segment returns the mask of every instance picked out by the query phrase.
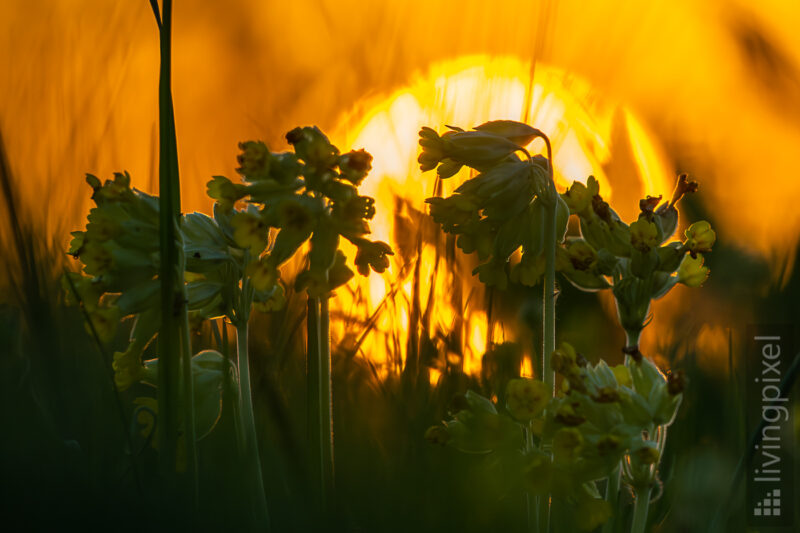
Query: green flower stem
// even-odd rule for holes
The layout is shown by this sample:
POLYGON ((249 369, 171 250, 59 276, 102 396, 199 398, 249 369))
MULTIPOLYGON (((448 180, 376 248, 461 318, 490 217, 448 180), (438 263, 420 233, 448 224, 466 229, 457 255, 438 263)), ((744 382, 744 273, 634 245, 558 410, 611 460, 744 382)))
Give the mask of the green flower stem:
POLYGON ((629 354, 631 352, 639 349, 639 343, 641 335, 641 329, 635 331, 630 331, 626 330, 625 355, 624 361, 626 365, 629 365, 632 358, 629 354))
POLYGON ((549 532, 550 506, 550 499, 549 495, 542 495, 537 497, 537 510, 538 526, 534 531, 545 533, 549 532))
POLYGON ((199 510, 199 480, 196 423, 194 399, 194 384, 192 368, 192 357, 191 334, 189 322, 187 305, 184 303, 188 301, 187 291, 182 274, 185 269, 185 261, 182 251, 180 257, 181 273, 179 277, 182 306, 181 343, 181 365, 183 401, 183 413, 187 466, 189 480, 192 490, 192 501, 194 510, 199 510))
POLYGON ((551 391, 551 395, 555 396, 555 376, 551 364, 551 355, 555 349, 555 268, 556 242, 556 214, 557 204, 554 200, 551 205, 546 205, 546 215, 544 231, 545 237, 545 271, 543 299, 543 365, 542 374, 545 382, 551 391))
POLYGON ((327 296, 320 299, 320 323, 319 332, 320 344, 321 378, 320 382, 321 388, 321 425, 323 441, 322 453, 323 461, 323 479, 328 497, 332 496, 334 481, 333 443, 332 386, 329 299, 327 296))
POLYGON ((631 529, 631 533, 644 533, 646 528, 648 511, 650 499, 651 488, 649 486, 646 488, 636 488, 635 493, 634 511, 631 529))
POLYGON ((333 452, 331 380, 329 303, 327 297, 321 298, 309 298, 307 322, 308 358, 307 378, 308 410, 307 415, 312 471, 318 490, 318 502, 323 514, 327 511, 333 487, 333 452))
POLYGON ((618 514, 620 485, 621 477, 621 469, 618 465, 609 476, 606 489, 605 499, 609 504, 613 514, 610 519, 606 522, 601 533, 610 533, 614 531, 618 514))
MULTIPOLYGON (((542 133, 541 135, 546 145, 548 165, 548 179, 542 200, 545 208, 544 238, 545 268, 543 291, 543 332, 542 373, 543 379, 551 392, 551 396, 555 396, 555 375, 551 363, 551 357, 555 347, 555 261, 557 241, 556 235, 558 196, 554 181, 551 143, 548 137, 542 133)), ((550 495, 539 497, 539 531, 546 533, 550 530, 550 516, 551 512, 550 495)))
POLYGON ((239 407, 244 440, 244 454, 248 465, 253 471, 253 510, 257 527, 269 530, 269 517, 263 480, 254 415, 249 370, 248 341, 248 324, 245 317, 237 326, 237 345, 239 384, 239 407))

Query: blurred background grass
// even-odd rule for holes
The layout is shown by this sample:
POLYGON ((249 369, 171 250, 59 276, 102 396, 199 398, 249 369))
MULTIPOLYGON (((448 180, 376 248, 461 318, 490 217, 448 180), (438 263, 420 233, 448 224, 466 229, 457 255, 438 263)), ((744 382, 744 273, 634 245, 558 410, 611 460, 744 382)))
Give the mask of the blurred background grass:
MULTIPOLYGON (((591 171, 604 173, 612 205, 630 218, 641 195, 669 192, 646 184, 654 176, 688 172, 701 182, 701 192, 682 204, 682 223, 707 218, 718 231, 718 243, 707 259, 712 275, 701 291, 676 290, 654 307, 655 319, 643 338, 644 351, 665 366, 685 368, 691 383, 670 436, 662 474, 665 489, 653 512, 663 531, 705 531, 716 508, 733 497, 729 481, 744 447, 744 328, 754 322, 797 324, 800 289, 795 263, 800 225, 796 153, 800 140, 800 42, 794 30, 800 10, 793 2, 651 2, 647 6, 618 2, 510 2, 491 7, 480 2, 231 2, 216 5, 188 0, 175 4, 174 90, 184 210, 211 210, 203 186, 212 174, 232 175, 236 141, 257 137, 282 150, 282 134, 297 124, 319 124, 343 148, 366 146, 377 158, 370 182, 394 185, 374 192, 390 220, 375 228, 402 249, 384 281, 355 284, 341 291, 334 351, 334 392, 338 525, 349 531, 439 530, 520 531, 525 523, 521 499, 500 480, 485 477, 492 458, 464 456, 428 445, 422 438, 425 428, 443 418, 454 394, 472 387, 491 395, 522 368, 536 368, 539 289, 483 294, 451 243, 427 224, 421 201, 436 185, 413 171, 415 156, 398 139, 415 148, 418 125, 388 113, 390 137, 361 135, 400 96, 410 94, 423 111, 414 117, 434 127, 454 118, 466 127, 489 118, 521 119, 532 108, 532 123, 550 120, 559 131, 595 132, 604 155, 589 159, 591 171), (530 95, 500 115, 484 102, 508 97, 497 80, 520 80, 524 89, 545 82, 548 68, 583 82, 560 85, 569 92, 589 86, 569 104, 602 125, 579 129, 564 111, 551 121, 554 107, 536 107, 530 95), (455 76, 483 60, 509 56, 521 62, 478 80, 470 93, 456 92, 457 102, 443 97, 455 76), (613 119, 623 107, 645 128, 646 143, 629 127, 621 137, 613 119), (634 158, 636 146, 656 146, 657 157, 634 158), (403 177, 378 167, 398 156, 403 177), (492 341, 519 340, 522 349, 493 348, 492 341), (440 284, 429 282, 431 270, 440 272, 440 284)), ((156 190, 158 37, 147 2, 77 1, 11 2, 0 5, 1 127, 10 164, 5 174, 0 329, 0 505, 11 524, 30 527, 71 524, 135 529, 165 518, 147 481, 154 455, 139 438, 129 445, 132 391, 117 404, 107 371, 112 347, 100 351, 84 331, 79 310, 65 307, 57 278, 70 265, 63 253, 70 231, 78 228, 89 204, 82 174, 130 170, 137 188, 156 190)), ((310 523, 305 464, 305 375, 302 298, 293 296, 287 309, 253 324, 253 376, 265 478, 276 531, 305 531, 310 523)), ((622 342, 609 300, 561 286, 558 334, 591 358, 619 359, 622 342)), ((201 443, 204 507, 220 526, 235 524, 236 494, 224 416, 219 429, 201 443)), ((732 530, 740 530, 742 514, 729 517, 732 530)), ((562 169, 565 179, 586 179, 562 169)), ((206 332, 195 347, 211 343, 206 332)))

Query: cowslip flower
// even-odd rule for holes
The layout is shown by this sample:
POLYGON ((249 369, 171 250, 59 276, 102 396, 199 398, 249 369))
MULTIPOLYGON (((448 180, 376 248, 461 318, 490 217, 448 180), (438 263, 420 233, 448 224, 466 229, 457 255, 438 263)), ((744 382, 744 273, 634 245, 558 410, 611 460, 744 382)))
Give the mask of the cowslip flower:
POLYGON ((251 283, 256 291, 265 291, 275 286, 279 279, 280 273, 276 267, 264 259, 260 259, 252 262, 246 267, 246 272, 250 277, 251 283))
POLYGON ((656 225, 645 218, 641 218, 630 225, 630 238, 631 246, 638 251, 646 253, 659 244, 658 233, 656 225))
POLYGON ((520 378, 509 381, 506 390, 506 404, 508 409, 512 416, 518 420, 524 421, 528 421, 538 415, 543 411, 550 399, 550 392, 546 383, 539 380, 520 378))
POLYGON ((388 255, 395 255, 389 245, 380 241, 369 241, 365 239, 358 239, 355 243, 358 248, 355 260, 355 264, 359 273, 365 276, 369 274, 370 268, 378 273, 383 273, 389 266, 389 262, 388 255))
POLYGON ((244 212, 237 212, 231 219, 231 224, 234 230, 233 237, 237 245, 241 248, 250 250, 251 255, 257 256, 264 250, 268 243, 268 238, 267 227, 259 217, 250 213, 244 212))
POLYGON ((114 373, 114 381, 119 391, 124 391, 131 387, 134 383, 138 382, 144 378, 146 374, 144 366, 141 359, 142 350, 137 343, 131 343, 127 349, 123 352, 114 352, 112 366, 114 373))
POLYGON ((248 181, 254 181, 269 178, 270 172, 271 154, 265 143, 258 141, 246 141, 239 144, 239 148, 243 151, 237 157, 237 161, 240 166, 235 170, 240 174, 248 181))
POLYGON ((208 196, 217 201, 224 210, 230 210, 236 202, 246 194, 246 190, 243 185, 235 184, 227 178, 223 176, 214 176, 207 184, 207 192, 208 196))

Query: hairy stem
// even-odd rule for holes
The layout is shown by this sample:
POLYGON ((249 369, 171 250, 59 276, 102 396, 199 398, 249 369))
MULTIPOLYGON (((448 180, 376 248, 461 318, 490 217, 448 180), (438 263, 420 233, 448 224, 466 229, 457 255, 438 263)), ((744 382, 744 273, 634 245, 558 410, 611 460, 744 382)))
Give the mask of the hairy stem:
POLYGON ((542 371, 543 379, 551 391, 551 395, 555 395, 555 381, 554 372, 551 366, 551 355, 555 348, 555 271, 556 237, 556 213, 557 203, 554 201, 546 206, 546 215, 544 231, 545 235, 545 273, 543 295, 543 366, 542 371))
POLYGON ((317 487, 319 508, 324 512, 328 509, 333 483, 333 449, 331 381, 329 319, 328 297, 308 299, 307 329, 307 395, 308 406, 307 419, 309 435, 309 445, 314 483, 317 487))
MULTIPOLYGON (((179 275, 179 282, 182 305, 182 322, 180 326, 182 335, 181 344, 181 370, 182 378, 184 435, 186 450, 187 470, 192 491, 192 499, 194 511, 199 509, 199 480, 196 423, 194 399, 194 383, 192 371, 192 358, 191 335, 188 316, 188 311, 186 303, 188 299, 186 288, 182 275, 179 275)), ((184 258, 181 250, 180 257, 180 273, 184 272, 184 258)))
POLYGON ((649 486, 646 488, 636 488, 636 496, 634 504, 634 510, 631 528, 631 533, 644 533, 646 528, 648 511, 650 499, 651 488, 649 486))
POLYGON ((244 440, 244 456, 249 466, 253 470, 253 511, 256 525, 269 531, 269 518, 259 453, 252 398, 249 370, 248 341, 248 325, 246 319, 237 325, 237 345, 239 384, 239 407, 244 440))
MULTIPOLYGON (((540 132, 546 146, 548 166, 548 179, 541 199, 545 207, 544 236, 545 270, 543 289, 542 378, 551 392, 551 396, 555 396, 555 376, 551 363, 551 357, 555 347, 555 259, 558 242, 556 231, 557 222, 558 196, 554 181, 551 141, 545 134, 540 132)), ((550 520, 551 508, 550 495, 539 497, 539 531, 546 533, 550 530, 550 520)))
POLYGON ((612 516, 605 524, 601 533, 610 533, 614 531, 618 514, 619 494, 620 489, 621 473, 620 466, 617 466, 611 473, 609 476, 606 489, 605 500, 608 502, 612 512, 612 516))

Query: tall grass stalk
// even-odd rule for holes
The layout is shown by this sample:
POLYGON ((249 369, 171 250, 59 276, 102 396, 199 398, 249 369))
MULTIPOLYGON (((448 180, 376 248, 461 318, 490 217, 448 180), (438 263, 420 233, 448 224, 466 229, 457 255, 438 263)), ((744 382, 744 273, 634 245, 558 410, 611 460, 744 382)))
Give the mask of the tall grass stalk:
MULTIPOLYGON (((159 384, 158 402, 159 444, 162 474, 168 479, 174 477, 177 467, 177 456, 181 422, 182 418, 187 468, 194 507, 199 505, 196 438, 191 357, 186 291, 183 277, 184 261, 178 229, 181 215, 180 202, 180 191, 176 136, 171 86, 171 42, 172 0, 164 0, 160 18, 156 16, 160 38, 159 117, 159 227, 160 243, 161 327, 159 333, 159 384)), ((155 13, 159 12, 155 0, 150 0, 155 13)))

